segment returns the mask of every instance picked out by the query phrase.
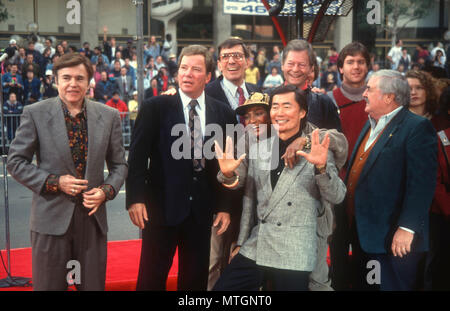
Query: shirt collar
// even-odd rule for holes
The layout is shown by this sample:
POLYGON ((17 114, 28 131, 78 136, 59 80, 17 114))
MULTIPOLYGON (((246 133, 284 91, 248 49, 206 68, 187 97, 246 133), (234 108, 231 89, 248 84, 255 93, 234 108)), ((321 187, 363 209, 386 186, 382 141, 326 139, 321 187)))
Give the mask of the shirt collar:
MULTIPOLYGON (((298 132, 286 140, 282 140, 280 137, 280 144, 279 142, 280 149, 285 149, 296 139, 302 135, 302 131, 300 129, 298 132)), ((282 155, 283 154, 279 155, 282 156, 282 155)))
MULTIPOLYGON (((62 109, 65 117, 72 117, 65 103, 59 98, 60 100, 62 109)), ((82 116, 85 120, 87 116, 86 109, 85 101, 83 100, 82 108, 81 109, 80 113, 79 113, 74 117, 82 116)))
MULTIPOLYGON (((238 86, 237 86, 230 81, 223 77, 223 83, 224 87, 228 89, 235 97, 237 93, 238 86)), ((240 86, 244 91, 245 89, 245 82, 244 80, 240 86)))
POLYGON ((404 106, 400 106, 389 113, 379 118, 378 122, 376 122, 369 114, 369 120, 371 127, 372 130, 376 128, 379 125, 384 127, 384 126, 392 120, 403 107, 404 106))
MULTIPOLYGON (((183 109, 186 109, 193 98, 191 98, 187 95, 180 89, 179 88, 179 92, 181 100, 183 105, 183 109)), ((198 103, 197 109, 200 109, 201 112, 204 108, 205 110, 205 94, 204 90, 198 98, 196 98, 196 99, 198 103)))

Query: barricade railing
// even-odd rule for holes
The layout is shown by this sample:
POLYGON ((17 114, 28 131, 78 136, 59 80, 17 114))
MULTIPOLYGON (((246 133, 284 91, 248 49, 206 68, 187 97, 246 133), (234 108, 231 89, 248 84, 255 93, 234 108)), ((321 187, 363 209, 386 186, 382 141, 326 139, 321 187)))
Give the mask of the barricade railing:
MULTIPOLYGON (((14 139, 16 131, 19 126, 20 122, 20 114, 4 114, 4 125, 2 125, 0 119, 0 126, 4 126, 5 130, 5 136, 6 138, 5 142, 5 146, 9 149, 10 143, 14 139)), ((134 125, 134 120, 129 119, 131 113, 127 112, 121 112, 120 115, 122 123, 122 133, 124 146, 127 148, 129 147, 131 139, 132 128, 134 125)), ((0 129, 0 147, 3 139, 2 135, 2 131, 0 129)))

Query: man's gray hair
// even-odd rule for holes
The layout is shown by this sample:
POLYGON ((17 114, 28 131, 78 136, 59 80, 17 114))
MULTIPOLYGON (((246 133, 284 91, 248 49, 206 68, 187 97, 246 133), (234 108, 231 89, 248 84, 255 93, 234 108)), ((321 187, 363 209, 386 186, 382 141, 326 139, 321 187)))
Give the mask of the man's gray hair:
POLYGON ((307 51, 309 60, 310 66, 314 66, 315 62, 315 54, 311 44, 305 40, 301 39, 295 39, 288 42, 288 43, 283 50, 283 54, 282 63, 284 64, 285 61, 289 52, 291 51, 295 51, 299 52, 303 51, 307 51))
POLYGON ((406 78, 399 72, 394 70, 379 70, 371 75, 371 78, 379 77, 377 86, 383 94, 395 94, 395 100, 399 105, 407 107, 409 106, 410 98, 410 88, 406 78))

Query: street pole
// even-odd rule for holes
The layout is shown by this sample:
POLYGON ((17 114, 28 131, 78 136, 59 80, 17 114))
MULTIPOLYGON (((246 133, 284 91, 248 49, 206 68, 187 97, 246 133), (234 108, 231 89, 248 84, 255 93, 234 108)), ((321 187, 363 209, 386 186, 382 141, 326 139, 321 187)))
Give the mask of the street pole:
MULTIPOLYGON (((5 119, 3 108, 3 92, 2 83, 0 83, 0 102, 1 112, 0 110, 1 118, 1 137, 2 141, 1 148, 2 155, 1 156, 2 160, 3 176, 3 183, 5 211, 5 238, 6 246, 7 266, 6 270, 7 276, 6 278, 0 280, 0 288, 18 286, 30 286, 30 279, 22 277, 16 277, 12 276, 11 267, 10 242, 9 212, 9 199, 8 194, 9 192, 7 175, 8 173, 6 167, 7 161, 6 142, 5 119)), ((0 258, 4 266, 3 258, 1 255, 1 249, 0 252, 0 258)), ((2 75, 0 69, 0 81, 2 81, 2 75)), ((2 65, 0 62, 0 67, 2 65)))
MULTIPOLYGON (((136 21, 137 32, 136 33, 135 40, 137 43, 137 56, 138 54, 137 61, 138 66, 137 69, 137 80, 138 102, 138 106, 140 110, 144 97, 144 85, 143 81, 144 75, 143 52, 143 0, 133 0, 133 3, 136 7, 137 16, 136 21)), ((151 6, 151 2, 149 0, 149 6, 151 6)))

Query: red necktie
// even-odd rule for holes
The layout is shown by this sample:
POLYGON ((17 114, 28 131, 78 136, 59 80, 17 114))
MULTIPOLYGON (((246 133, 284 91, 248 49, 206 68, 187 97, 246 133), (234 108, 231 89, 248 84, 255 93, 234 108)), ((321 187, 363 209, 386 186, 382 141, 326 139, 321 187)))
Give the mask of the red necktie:
MULTIPOLYGON (((238 87, 237 90, 239 94, 239 101, 238 106, 240 106, 244 104, 245 102, 244 92, 242 88, 240 87, 238 87)), ((238 118, 240 119, 240 123, 244 125, 244 118, 245 117, 241 116, 238 118)))

